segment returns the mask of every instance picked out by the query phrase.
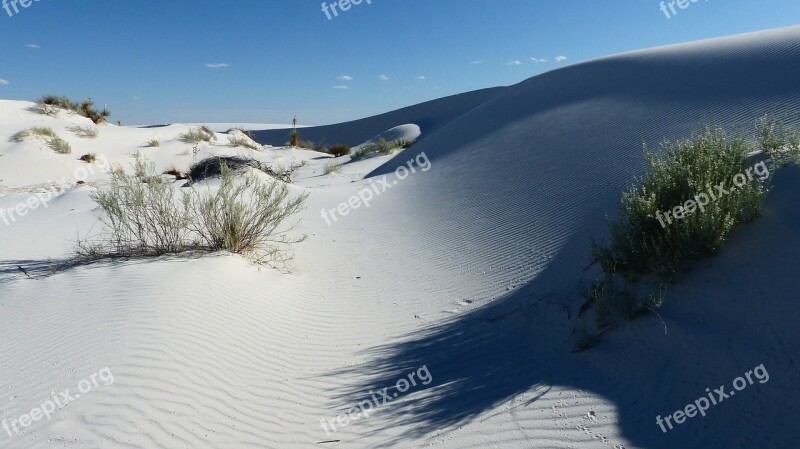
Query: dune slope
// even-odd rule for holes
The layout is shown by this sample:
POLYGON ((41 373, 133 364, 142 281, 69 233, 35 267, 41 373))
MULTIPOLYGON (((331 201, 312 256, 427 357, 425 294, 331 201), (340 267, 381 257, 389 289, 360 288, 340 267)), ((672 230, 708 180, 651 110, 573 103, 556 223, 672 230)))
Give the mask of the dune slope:
MULTIPOLYGON (((346 165, 342 173, 307 176, 297 188, 311 193, 298 231, 310 237, 297 247, 291 275, 256 267, 235 256, 101 264, 29 279, 17 267, 36 267, 64 254, 69 235, 90 230, 97 216, 86 192, 104 183, 72 189, 31 221, 0 228, 0 385, 7 394, 0 402, 0 420, 17 418, 58 392, 107 367, 115 377, 17 435, 0 433, 4 448, 68 447, 193 448, 420 447, 620 448, 796 447, 790 419, 798 414, 800 395, 796 361, 800 349, 796 334, 800 219, 796 206, 800 169, 779 171, 761 220, 737 229, 722 255, 703 263, 669 292, 662 310, 608 334, 600 345, 585 353, 571 352, 579 336, 580 283, 586 280, 591 238, 605 235, 605 213, 613 213, 624 185, 645 168, 640 144, 684 136, 707 117, 729 126, 749 126, 763 111, 797 109, 800 96, 800 26, 624 54, 567 67, 507 88, 487 91, 468 107, 457 97, 440 100, 433 126, 407 115, 339 125, 302 134, 307 140, 322 136, 359 143, 395 126, 413 123, 421 127, 423 140, 399 154, 346 165), (664 434, 655 420, 680 408, 761 364, 770 372, 768 382, 757 382, 664 434), (332 209, 385 176, 389 187, 365 206, 326 222, 320 211, 332 209), (388 386, 387 395, 367 417, 351 420, 345 416, 388 386), (417 170, 401 180, 394 170, 416 163, 417 170), (413 373, 417 382, 402 391, 393 387, 413 373), (327 175, 343 182, 322 182, 327 175)), ((161 130, 118 131, 121 144, 106 149, 112 161, 127 161, 132 145, 161 130)), ((36 172, 13 144, 1 144, 0 165, 12 158, 16 167, 0 174, 36 172)), ((31 188, 19 174, 0 196, 0 207, 12 207, 31 188)), ((4 102, 0 107, 16 121, 1 130, 8 135, 35 118, 4 102)), ((328 160, 306 153, 290 153, 314 168, 328 160)), ((168 143, 169 154, 153 152, 164 163, 180 155, 178 143, 168 143)), ((281 150, 268 150, 263 157, 288 157, 281 150)), ((258 134, 263 143, 278 135, 258 134)))

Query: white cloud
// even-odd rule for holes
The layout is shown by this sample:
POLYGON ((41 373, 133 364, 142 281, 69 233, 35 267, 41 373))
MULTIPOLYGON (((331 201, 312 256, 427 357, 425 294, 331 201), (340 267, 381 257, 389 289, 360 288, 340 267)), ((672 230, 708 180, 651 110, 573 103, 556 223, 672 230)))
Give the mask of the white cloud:
POLYGON ((138 96, 134 96, 133 98, 132 96, 133 100, 139 100, 142 98, 138 96))
POLYGON ((382 81, 387 81, 391 79, 387 76, 388 75, 383 74, 382 74, 377 78, 382 81))
POLYGON ((337 80, 342 81, 352 81, 353 79, 351 76, 347 75, 344 75, 337 77, 337 80))
POLYGON ((33 43, 29 43, 25 45, 27 48, 38 49, 41 47, 37 44, 33 43))
POLYGON ((473 65, 478 64, 482 64, 486 61, 483 59, 478 59, 480 60, 476 60, 470 63, 473 65))
POLYGON ((531 57, 530 59, 535 62, 538 63, 543 63, 547 62, 547 59, 531 57))
POLYGON ((428 78, 424 75, 421 75, 416 77, 417 80, 425 80, 428 78))
POLYGON ((506 63, 507 66, 514 66, 521 65, 522 63, 522 62, 518 60, 514 60, 506 63))
POLYGON ((6 85, 10 84, 10 82, 4 79, 0 79, 0 85, 6 85))
POLYGON ((226 63, 211 63, 204 65, 208 68, 216 69, 229 67, 230 66, 226 63))
POLYGON ((568 59, 567 57, 563 56, 556 56, 555 60, 558 62, 562 62, 568 59))
POLYGON ((347 90, 348 88, 348 86, 342 85, 335 85, 337 86, 333 86, 333 89, 343 90, 347 90))

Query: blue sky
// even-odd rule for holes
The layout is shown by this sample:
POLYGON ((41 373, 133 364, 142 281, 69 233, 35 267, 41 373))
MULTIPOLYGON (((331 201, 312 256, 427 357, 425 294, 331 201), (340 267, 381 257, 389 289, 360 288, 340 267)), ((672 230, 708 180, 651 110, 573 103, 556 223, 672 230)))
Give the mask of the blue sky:
POLYGON ((624 51, 797 24, 800 13, 798 0, 700 0, 668 19, 659 8, 660 0, 370 0, 328 19, 322 8, 322 0, 37 0, 10 16, 0 8, 0 98, 33 100, 48 92, 81 99, 89 97, 112 110, 112 120, 130 124, 182 122, 233 122, 288 123, 296 113, 301 124, 320 124, 346 121, 469 90, 511 84, 564 65, 624 51))

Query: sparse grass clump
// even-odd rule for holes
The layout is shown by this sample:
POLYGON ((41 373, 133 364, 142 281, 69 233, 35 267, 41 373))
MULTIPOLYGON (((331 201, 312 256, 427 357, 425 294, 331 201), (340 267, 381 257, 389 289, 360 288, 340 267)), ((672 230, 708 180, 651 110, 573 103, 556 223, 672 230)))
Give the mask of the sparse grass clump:
POLYGON ((72 132, 79 137, 90 139, 94 139, 98 136, 98 132, 97 128, 89 127, 74 126, 66 129, 72 132))
POLYGON ((340 157, 345 155, 349 155, 351 153, 351 149, 348 145, 344 144, 336 144, 328 148, 328 152, 335 157, 340 157))
POLYGON ((70 144, 66 141, 58 137, 54 137, 48 141, 48 145, 51 149, 57 153, 62 154, 70 154, 72 150, 70 144))
POLYGON ((410 147, 416 143, 416 140, 412 140, 400 139, 395 141, 395 146, 399 148, 406 149, 410 147))
POLYGON ((99 110, 94 107, 94 102, 88 99, 78 103, 64 96, 46 95, 38 99, 34 108, 37 112, 48 115, 54 116, 58 114, 59 110, 65 110, 74 112, 93 121, 96 124, 104 123, 110 115, 110 112, 106 109, 99 110))
POLYGON ((203 126, 190 130, 187 132, 180 135, 180 139, 185 143, 194 144, 204 142, 212 144, 216 141, 216 137, 215 133, 205 126, 203 126))
POLYGON ((254 141, 250 138, 243 134, 241 135, 233 135, 228 137, 229 142, 231 146, 236 147, 243 147, 251 149, 257 151, 261 149, 260 145, 259 145, 254 141))
POLYGON ((147 147, 153 148, 160 147, 160 141, 157 139, 151 139, 147 141, 144 146, 147 147))
POLYGON ((343 164, 337 163, 333 163, 333 162, 325 165, 324 170, 324 174, 328 174, 332 173, 337 172, 339 171, 342 165, 343 164))
POLYGON ((645 148, 645 154, 650 170, 638 184, 623 194, 620 207, 620 221, 610 221, 610 242, 606 245, 594 245, 594 253, 606 273, 617 273, 630 277, 653 274, 663 278, 670 278, 687 268, 690 262, 715 253, 721 249, 735 225, 749 221, 757 217, 768 190, 766 180, 750 175, 740 187, 735 187, 733 181, 735 176, 753 171, 753 163, 747 159, 752 149, 742 137, 731 137, 721 130, 708 128, 689 139, 662 143, 662 155, 656 155, 645 148), (662 214, 703 196, 709 199, 703 210, 696 210, 680 219, 666 220, 662 214), (709 191, 722 183, 730 193, 710 198, 709 191))
POLYGON ((54 138, 58 137, 56 133, 49 127, 33 127, 18 132, 12 136, 11 140, 14 142, 21 142, 30 137, 37 138, 54 138))
POLYGON ((250 172, 241 179, 235 179, 234 171, 223 164, 221 170, 221 182, 218 190, 190 188, 179 193, 170 182, 155 174, 154 164, 137 158, 134 167, 134 176, 129 176, 120 170, 112 172, 111 187, 92 196, 104 213, 102 220, 109 230, 101 244, 79 250, 79 255, 102 257, 156 256, 193 250, 210 251, 223 250, 248 256, 252 261, 281 264, 289 258, 289 245, 302 239, 290 239, 284 234, 292 228, 283 224, 301 209, 307 195, 291 196, 286 185, 280 182, 263 180, 250 172))
POLYGON ((355 160, 363 158, 372 154, 390 154, 399 147, 395 142, 390 142, 382 137, 364 146, 359 150, 358 150, 352 155, 352 159, 355 160))

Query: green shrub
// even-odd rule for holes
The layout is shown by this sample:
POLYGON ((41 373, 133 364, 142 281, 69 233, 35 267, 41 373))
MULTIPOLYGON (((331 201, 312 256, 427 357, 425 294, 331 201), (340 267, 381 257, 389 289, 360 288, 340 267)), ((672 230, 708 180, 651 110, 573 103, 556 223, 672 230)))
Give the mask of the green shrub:
POLYGON ((96 138, 98 136, 98 132, 97 128, 89 127, 74 126, 72 127, 68 127, 67 129, 75 134, 79 137, 85 138, 92 139, 96 138))
POLYGON ((689 139, 662 143, 662 155, 656 156, 645 147, 645 155, 651 171, 636 185, 623 194, 620 207, 620 222, 610 221, 610 241, 608 245, 594 245, 594 253, 606 273, 619 273, 627 277, 652 274, 668 278, 687 268, 691 261, 713 254, 721 249, 734 226, 751 220, 757 216, 768 191, 767 183, 755 177, 749 177, 742 187, 734 189, 733 179, 737 175, 752 172, 753 163, 748 161, 748 155, 752 150, 741 137, 730 137, 724 131, 708 128, 689 139), (682 219, 671 220, 663 214, 701 196, 705 195, 709 200, 703 211, 698 209, 682 219), (722 183, 730 193, 721 196, 714 187, 722 183), (717 195, 715 199, 708 198, 709 189, 717 195))
POLYGON ((216 141, 216 137, 215 133, 208 128, 204 126, 190 130, 187 132, 180 135, 180 139, 185 143, 194 144, 202 142, 212 143, 216 141))
POLYGON ((756 129, 760 150, 770 155, 777 166, 785 166, 797 162, 800 158, 800 137, 797 130, 786 125, 785 119, 774 114, 767 114, 758 119, 756 123, 756 129))
POLYGON ((336 144, 328 148, 328 153, 336 157, 340 157, 345 155, 349 155, 351 153, 351 149, 348 145, 344 144, 336 144))
POLYGON ((157 139, 152 139, 148 141, 147 141, 145 145, 143 146, 148 147, 160 147, 160 141, 157 139))

